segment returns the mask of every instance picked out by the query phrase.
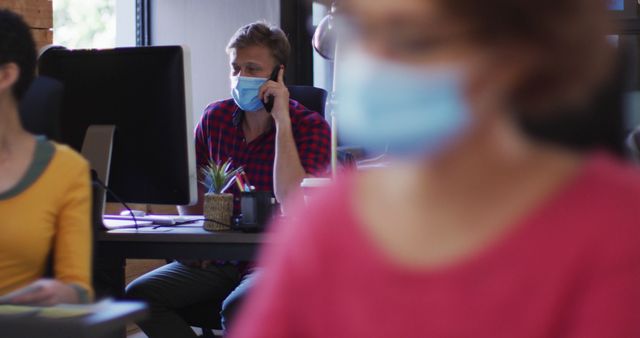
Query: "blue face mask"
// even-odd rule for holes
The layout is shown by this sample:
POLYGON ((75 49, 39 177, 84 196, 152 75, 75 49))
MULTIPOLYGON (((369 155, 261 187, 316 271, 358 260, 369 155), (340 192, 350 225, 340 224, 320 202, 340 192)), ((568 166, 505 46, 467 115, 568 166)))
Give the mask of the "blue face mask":
POLYGON ((235 76, 231 76, 231 94, 236 104, 243 110, 249 112, 257 111, 263 108, 263 104, 258 96, 259 88, 268 80, 264 78, 235 76))
POLYGON ((336 119, 341 143, 351 145, 364 147, 367 151, 375 153, 385 152, 399 157, 420 158, 431 157, 439 152, 461 134, 469 123, 471 118, 462 93, 463 77, 460 71, 454 68, 428 68, 384 61, 367 55, 357 54, 346 58, 338 67, 336 119))

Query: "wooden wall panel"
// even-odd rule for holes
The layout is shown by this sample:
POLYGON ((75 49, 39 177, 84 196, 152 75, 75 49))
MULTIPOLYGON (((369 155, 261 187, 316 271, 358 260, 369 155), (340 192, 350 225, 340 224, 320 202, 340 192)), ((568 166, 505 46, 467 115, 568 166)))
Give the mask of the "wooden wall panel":
POLYGON ((48 29, 32 29, 32 31, 37 48, 39 49, 46 45, 51 44, 52 44, 53 38, 53 34, 52 30, 48 29))
POLYGON ((22 15, 29 25, 33 28, 51 28, 53 24, 53 13, 51 0, 0 0, 0 7, 8 8, 22 15))
POLYGON ((31 28, 38 48, 48 44, 51 44, 53 40, 52 28, 53 24, 53 10, 51 0, 0 0, 0 8, 7 8, 22 15, 31 28))

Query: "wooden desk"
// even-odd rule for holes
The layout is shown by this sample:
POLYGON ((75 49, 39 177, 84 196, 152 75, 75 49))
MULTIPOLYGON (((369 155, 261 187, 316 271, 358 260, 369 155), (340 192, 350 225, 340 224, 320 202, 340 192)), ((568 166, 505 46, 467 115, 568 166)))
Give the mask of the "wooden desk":
POLYGON ((125 259, 129 258, 152 259, 203 259, 248 261, 253 260, 262 241, 262 234, 234 232, 210 232, 202 229, 202 221, 190 224, 173 227, 164 227, 153 230, 149 228, 142 228, 137 232, 133 229, 102 231, 96 233, 96 243, 95 264, 96 268, 94 281, 99 295, 110 295, 118 297, 123 295, 125 279, 124 277, 125 259))
POLYGON ((94 338, 121 337, 126 325, 145 318, 148 314, 146 304, 139 302, 123 302, 119 301, 109 303, 93 314, 80 317, 55 319, 38 317, 33 315, 0 315, 0 336, 4 338, 22 338, 26 337, 35 338, 94 338))

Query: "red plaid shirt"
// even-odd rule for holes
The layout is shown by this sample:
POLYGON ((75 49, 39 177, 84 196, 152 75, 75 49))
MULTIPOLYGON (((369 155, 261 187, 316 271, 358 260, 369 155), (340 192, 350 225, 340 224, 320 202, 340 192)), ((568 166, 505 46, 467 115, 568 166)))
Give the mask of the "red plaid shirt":
MULTIPOLYGON (((207 164, 209 160, 218 160, 225 161, 231 157, 234 167, 242 166, 251 184, 259 191, 273 191, 273 172, 275 153, 275 126, 249 143, 246 143, 242 126, 243 112, 232 99, 211 103, 206 109, 195 131, 196 155, 198 169, 207 164)), ((327 173, 330 161, 330 129, 328 123, 320 114, 309 110, 295 100, 290 100, 289 108, 294 138, 302 166, 309 175, 320 176, 327 173)), ((235 184, 229 191, 237 197, 239 191, 235 184)))

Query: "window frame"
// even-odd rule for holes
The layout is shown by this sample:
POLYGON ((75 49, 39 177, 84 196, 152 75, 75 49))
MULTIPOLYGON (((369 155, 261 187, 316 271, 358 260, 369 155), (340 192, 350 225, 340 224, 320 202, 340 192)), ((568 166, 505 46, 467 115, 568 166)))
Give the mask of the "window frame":
POLYGON ((135 6, 136 6, 135 12, 136 14, 136 46, 152 46, 151 27, 151 7, 150 0, 136 0, 135 6))

